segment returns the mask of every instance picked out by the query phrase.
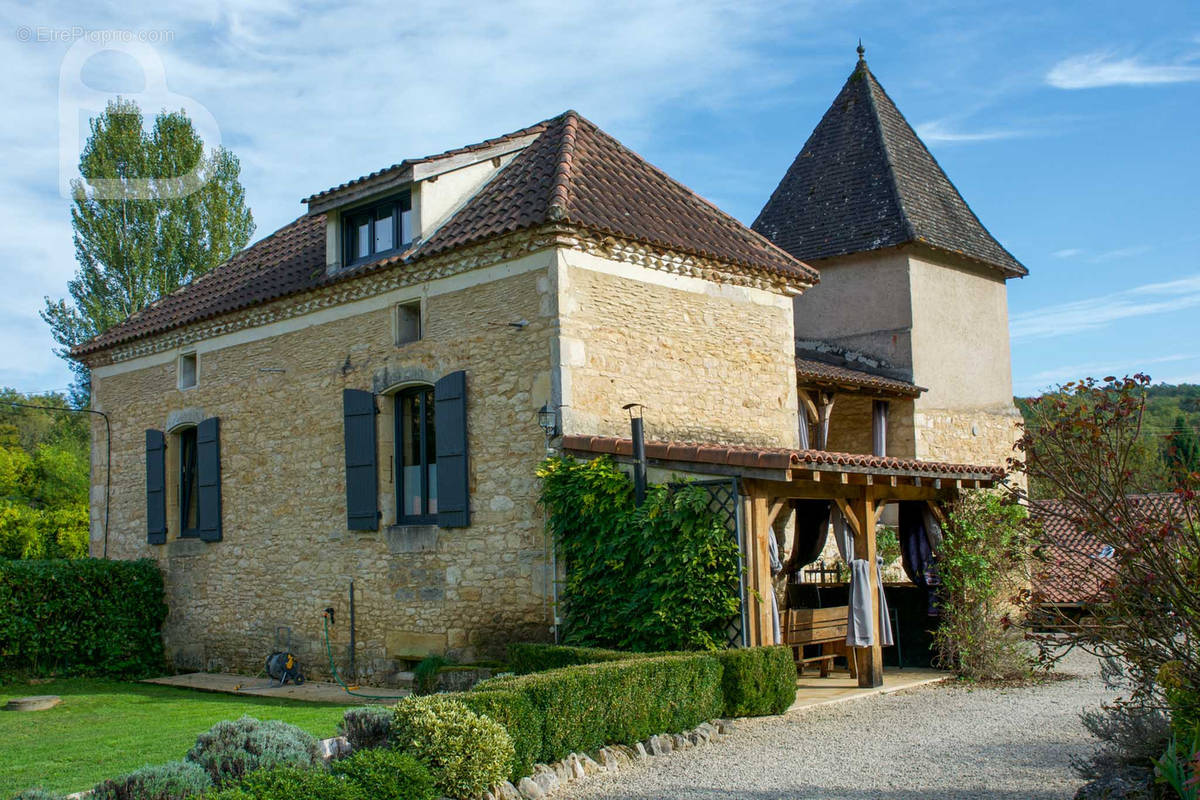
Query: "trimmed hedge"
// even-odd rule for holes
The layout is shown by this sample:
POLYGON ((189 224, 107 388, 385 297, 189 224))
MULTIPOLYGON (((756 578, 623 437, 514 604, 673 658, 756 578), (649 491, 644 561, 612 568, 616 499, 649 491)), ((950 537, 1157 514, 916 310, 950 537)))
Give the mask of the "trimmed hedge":
POLYGON ((167 614, 161 571, 153 560, 128 561, 93 559, 67 560, 0 560, 0 607, 6 610, 0 617, 0 671, 27 671, 37 674, 57 673, 130 677, 162 673, 165 662, 160 630, 167 614))
POLYGON ((474 693, 510 691, 525 695, 544 720, 542 744, 537 760, 548 764, 576 751, 589 752, 610 743, 631 744, 658 733, 683 731, 722 714, 721 662, 707 653, 636 658, 623 661, 574 666, 528 675, 494 679, 479 685, 474 693))
POLYGON ((764 647, 731 649, 714 654, 722 665, 722 686, 724 701, 724 716, 736 717, 774 715, 784 713, 796 699, 796 668, 790 648, 785 646, 764 647))
POLYGON ((645 654, 598 648, 569 646, 540 643, 510 643, 507 648, 509 667, 513 673, 521 675, 576 665, 626 660, 636 657, 645 657, 645 654))
POLYGON ((542 749, 545 723, 543 715, 533 704, 529 697, 522 692, 511 689, 497 689, 486 691, 475 691, 451 695, 477 714, 488 718, 504 727, 513 741, 514 753, 508 772, 510 780, 516 783, 520 778, 531 774, 533 765, 537 761, 542 749))
MULTIPOLYGON (((789 648, 784 646, 744 648, 694 654, 674 653, 632 653, 599 648, 574 647, 535 643, 517 643, 509 646, 509 658, 514 672, 524 674, 555 669, 563 666, 635 660, 668 655, 706 655, 720 661, 722 668, 723 717, 759 716, 781 714, 795 701, 795 665, 789 648)), ((484 691, 509 679, 500 678, 482 683, 477 688, 484 691)))

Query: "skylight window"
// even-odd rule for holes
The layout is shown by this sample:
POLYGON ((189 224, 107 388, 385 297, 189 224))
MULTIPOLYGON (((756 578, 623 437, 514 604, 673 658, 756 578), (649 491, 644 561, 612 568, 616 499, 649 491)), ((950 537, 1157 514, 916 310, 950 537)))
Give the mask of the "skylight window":
POLYGON ((382 256, 400 251, 411 242, 413 237, 411 199, 410 193, 405 193, 380 203, 346 212, 343 219, 344 265, 349 266, 366 262, 382 256))

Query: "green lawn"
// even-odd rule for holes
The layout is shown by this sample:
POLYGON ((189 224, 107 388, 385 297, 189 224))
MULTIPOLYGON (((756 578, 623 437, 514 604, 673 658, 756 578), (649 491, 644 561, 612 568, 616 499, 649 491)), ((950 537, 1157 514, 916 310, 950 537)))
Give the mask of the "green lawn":
POLYGON ((321 739, 332 736, 346 706, 217 694, 145 684, 95 679, 68 679, 36 684, 0 685, 0 706, 13 697, 48 694, 61 695, 63 702, 51 710, 32 712, 0 712, 0 738, 4 755, 0 763, 0 798, 6 798, 28 787, 41 786, 54 791, 73 792, 91 788, 105 778, 117 776, 147 764, 157 764, 182 758, 200 733, 218 721, 248 715, 262 719, 279 719, 297 725, 321 739))

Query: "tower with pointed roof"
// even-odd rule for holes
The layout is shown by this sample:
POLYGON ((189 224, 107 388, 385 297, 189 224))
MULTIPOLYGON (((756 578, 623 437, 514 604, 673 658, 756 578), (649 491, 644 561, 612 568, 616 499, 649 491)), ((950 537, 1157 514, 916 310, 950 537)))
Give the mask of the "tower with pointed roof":
MULTIPOLYGON (((886 449, 889 455, 1001 463, 1011 450, 1017 416, 1012 397, 1006 282, 1028 271, 983 225, 868 67, 860 41, 855 67, 751 227, 820 272, 820 284, 795 299, 795 323, 802 392, 812 363, 855 369, 925 387, 917 397, 889 401, 886 449)), ((831 447, 862 450, 865 444, 845 441, 834 416, 831 447)), ((837 412, 844 419, 870 413, 850 399, 837 412)))

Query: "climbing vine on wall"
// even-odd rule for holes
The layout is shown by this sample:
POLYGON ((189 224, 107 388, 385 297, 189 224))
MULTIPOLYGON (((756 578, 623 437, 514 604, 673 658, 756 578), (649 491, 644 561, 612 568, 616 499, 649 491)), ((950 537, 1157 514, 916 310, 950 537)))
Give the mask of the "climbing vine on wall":
POLYGON ((738 546, 709 504, 709 494, 702 488, 688 485, 650 486, 643 506, 634 507, 632 482, 608 457, 583 462, 554 457, 544 462, 537 473, 542 480, 541 502, 548 515, 548 524, 567 566, 565 601, 565 642, 635 651, 724 648, 726 624, 739 613, 738 546))

